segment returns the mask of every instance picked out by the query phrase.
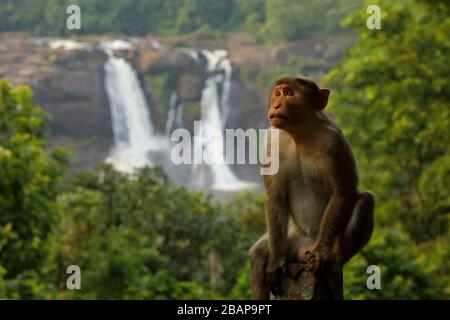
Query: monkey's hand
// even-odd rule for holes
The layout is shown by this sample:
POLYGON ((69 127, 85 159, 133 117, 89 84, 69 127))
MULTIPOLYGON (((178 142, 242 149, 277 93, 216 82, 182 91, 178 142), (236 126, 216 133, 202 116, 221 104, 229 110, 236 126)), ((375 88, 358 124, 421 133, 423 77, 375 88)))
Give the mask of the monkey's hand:
POLYGON ((331 256, 331 250, 327 250, 326 248, 322 248, 316 245, 310 245, 312 246, 307 246, 301 249, 301 255, 302 259, 306 261, 306 270, 309 272, 314 273, 318 271, 324 271, 328 270, 331 266, 332 259, 331 256))
POLYGON ((274 296, 280 296, 284 293, 283 292, 281 284, 282 284, 283 277, 286 273, 287 269, 287 267, 286 263, 282 263, 281 265, 273 268, 267 268, 266 271, 266 282, 270 291, 272 292, 274 296))

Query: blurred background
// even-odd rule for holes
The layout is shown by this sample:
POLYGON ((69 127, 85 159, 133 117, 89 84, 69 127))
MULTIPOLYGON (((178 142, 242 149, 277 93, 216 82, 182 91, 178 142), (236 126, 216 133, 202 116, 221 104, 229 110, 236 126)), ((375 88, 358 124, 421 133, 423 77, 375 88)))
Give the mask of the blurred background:
MULTIPOLYGON (((356 156, 361 189, 377 193, 376 228, 370 243, 345 266, 344 292, 346 299, 448 299, 450 295, 449 257, 450 177, 450 76, 449 1, 442 0, 357 1, 353 0, 140 0, 78 0, 0 0, 0 299, 246 299, 250 297, 248 249, 265 231, 264 203, 265 197, 258 165, 174 165, 170 158, 170 135, 176 128, 185 128, 194 135, 194 121, 199 120, 214 130, 267 128, 266 112, 269 94, 275 79, 283 75, 304 75, 333 90, 327 112, 338 121, 356 156), (67 266, 75 264, 81 267, 81 290, 66 289, 67 266), (381 268, 381 290, 367 290, 367 266, 376 264, 381 268), (374 4, 381 8, 381 29, 369 30, 366 24, 368 6, 374 4), (66 25, 68 5, 79 5, 81 29, 69 30, 66 25)), ((215 143, 206 140, 200 147, 216 149, 215 143)))

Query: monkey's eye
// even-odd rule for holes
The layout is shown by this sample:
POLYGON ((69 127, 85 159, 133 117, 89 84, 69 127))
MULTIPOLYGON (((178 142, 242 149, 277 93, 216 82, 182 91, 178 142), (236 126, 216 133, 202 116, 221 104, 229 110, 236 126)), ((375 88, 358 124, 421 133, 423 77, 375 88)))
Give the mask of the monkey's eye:
POLYGON ((280 96, 281 94, 279 90, 275 90, 274 93, 275 96, 280 96))
POLYGON ((286 90, 285 92, 285 96, 293 96, 294 94, 293 90, 286 90))

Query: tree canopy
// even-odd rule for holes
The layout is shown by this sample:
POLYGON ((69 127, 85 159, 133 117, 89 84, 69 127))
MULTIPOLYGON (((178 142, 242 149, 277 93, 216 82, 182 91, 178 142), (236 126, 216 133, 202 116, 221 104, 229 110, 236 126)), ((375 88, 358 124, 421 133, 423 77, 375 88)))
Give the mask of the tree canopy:
POLYGON ((232 32, 245 32, 256 35, 257 40, 268 42, 278 42, 306 38, 330 33, 334 34, 345 31, 340 26, 340 21, 348 11, 357 8, 362 9, 362 1, 346 0, 317 0, 313 1, 301 0, 225 0, 221 1, 199 0, 114 0, 107 1, 99 0, 81 0, 76 3, 81 8, 81 30, 67 30, 66 25, 67 14, 65 9, 74 1, 66 0, 2 0, 0 11, 0 31, 24 31, 37 35, 50 36, 80 34, 166 35, 181 34, 200 34, 208 36, 221 35, 232 32))
MULTIPOLYGON (((382 290, 378 293, 385 298, 416 298, 433 297, 440 286, 436 283, 436 289, 427 291, 424 280, 433 282, 434 274, 439 275, 447 297, 450 293, 449 260, 450 256, 449 237, 450 199, 450 108, 450 69, 448 62, 450 43, 448 36, 450 4, 446 1, 422 1, 404 0, 380 4, 382 12, 382 29, 370 30, 365 27, 366 14, 357 14, 348 18, 345 24, 358 29, 360 38, 357 44, 349 50, 342 62, 328 74, 325 84, 333 88, 330 111, 338 120, 356 155, 363 188, 371 188, 377 195, 375 239, 383 235, 385 244, 373 239, 362 255, 367 261, 382 262, 388 270, 398 263, 398 270, 408 270, 409 276, 394 275, 389 283, 403 291, 387 292, 382 290), (398 261, 402 255, 413 257, 423 266, 398 261), (412 280, 418 273, 426 270, 421 281, 412 280), (388 251, 393 253, 401 248, 397 257, 388 258, 388 251), (383 246, 387 249, 383 252, 377 250, 383 246)), ((352 275, 359 260, 350 261, 348 270, 352 275)))

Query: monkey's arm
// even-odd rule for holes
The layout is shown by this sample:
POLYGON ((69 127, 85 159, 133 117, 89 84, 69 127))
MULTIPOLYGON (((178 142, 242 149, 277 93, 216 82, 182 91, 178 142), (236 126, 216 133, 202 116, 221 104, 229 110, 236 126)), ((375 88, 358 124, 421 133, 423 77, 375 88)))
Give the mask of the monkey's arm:
POLYGON ((353 202, 351 201, 350 196, 338 190, 333 192, 322 218, 317 238, 315 242, 317 249, 321 254, 328 258, 331 256, 332 250, 339 233, 345 226, 350 216, 353 202))
POLYGON ((354 202, 357 196, 357 183, 356 164, 349 146, 342 136, 338 138, 333 144, 334 148, 329 151, 328 163, 327 167, 328 183, 331 189, 332 194, 321 221, 318 234, 315 243, 316 248, 320 255, 330 258, 332 253, 332 249, 336 241, 340 231, 344 229, 350 217, 354 202))
POLYGON ((272 176, 265 176, 264 179, 268 196, 266 204, 266 219, 269 237, 269 258, 266 271, 270 273, 275 271, 278 268, 283 267, 286 261, 287 245, 287 236, 289 215, 287 203, 286 195, 281 194, 277 191, 287 190, 276 184, 280 182, 272 176))

